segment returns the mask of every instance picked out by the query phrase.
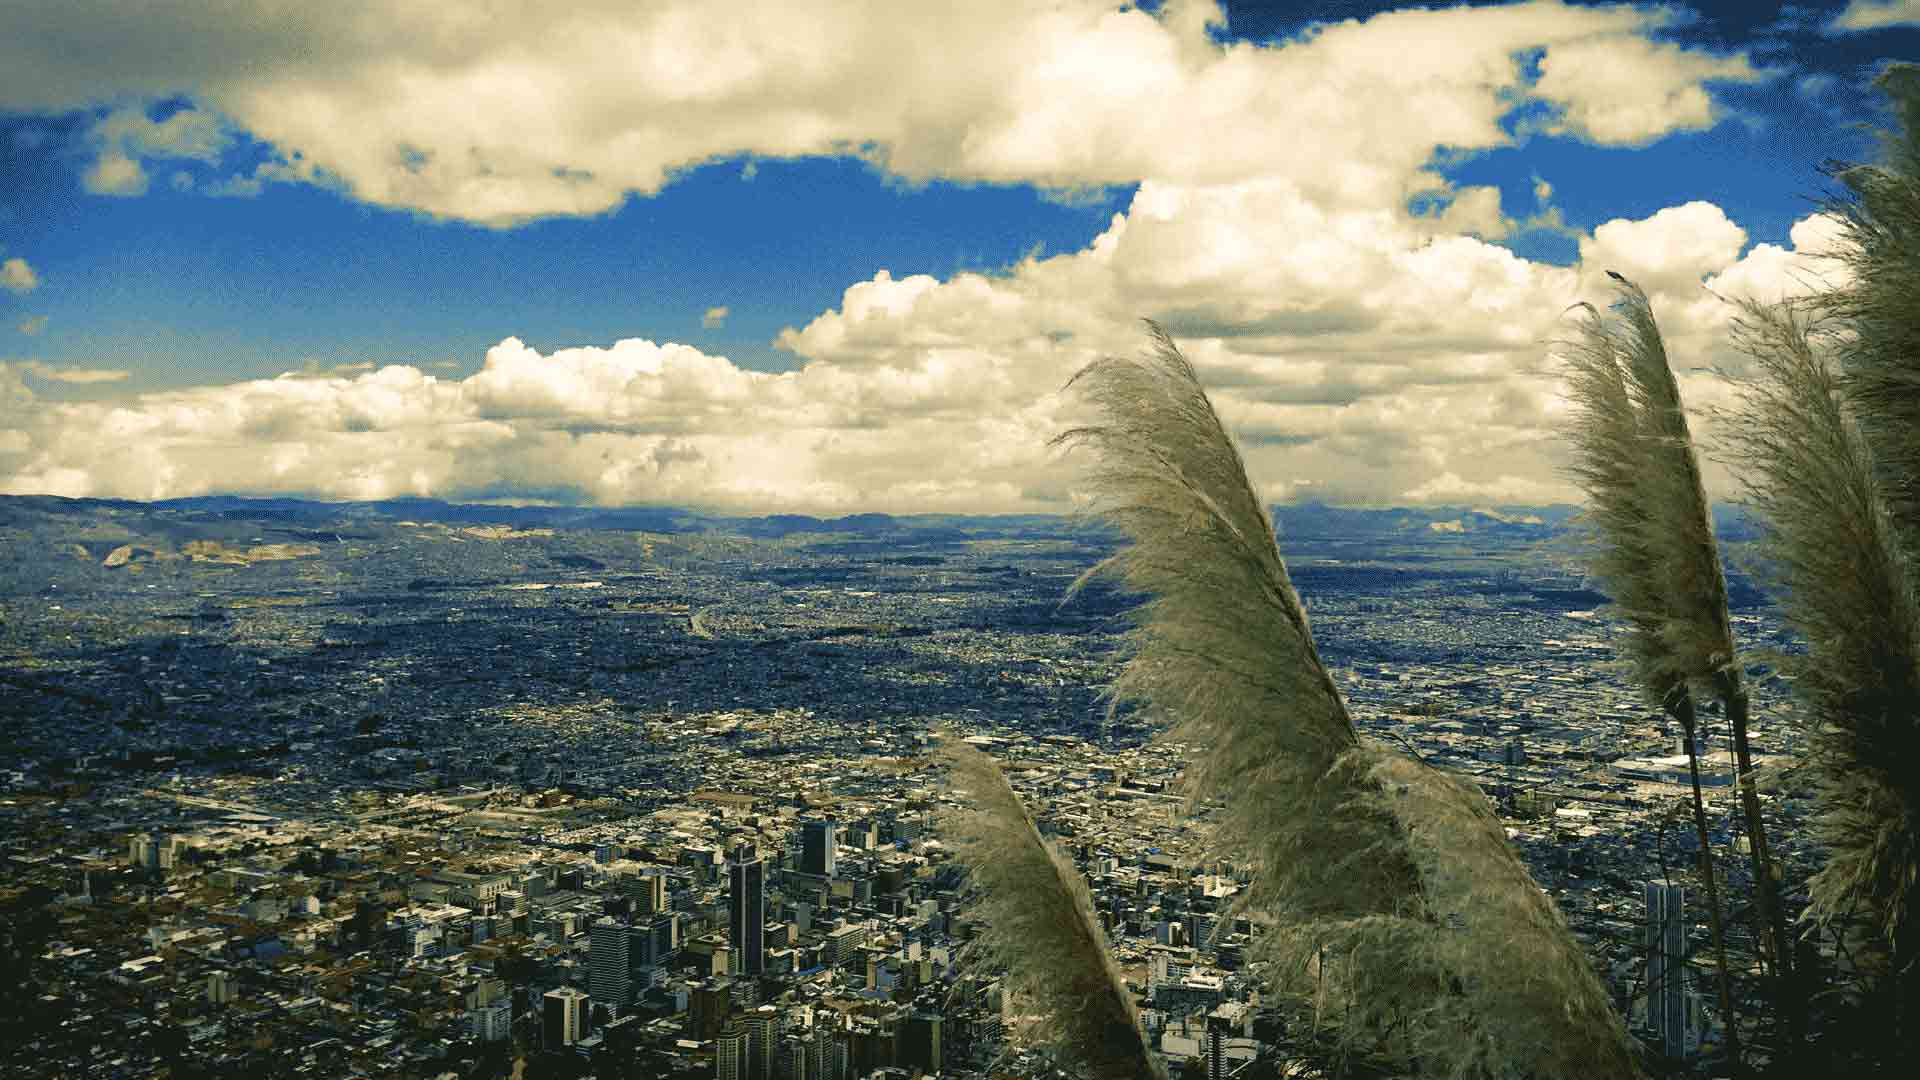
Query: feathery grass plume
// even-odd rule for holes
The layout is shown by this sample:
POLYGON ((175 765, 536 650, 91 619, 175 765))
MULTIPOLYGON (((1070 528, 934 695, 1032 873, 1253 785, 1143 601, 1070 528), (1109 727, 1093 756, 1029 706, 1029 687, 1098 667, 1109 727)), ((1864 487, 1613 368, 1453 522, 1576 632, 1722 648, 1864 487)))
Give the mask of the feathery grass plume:
POLYGON ((1790 661, 1796 694, 1811 715, 1822 806, 1813 826, 1829 852, 1826 864, 1811 880, 1809 918, 1866 933, 1854 946, 1883 977, 1893 977, 1908 1025, 1920 1025, 1920 932, 1913 910, 1920 860, 1920 581, 1910 550, 1899 543, 1868 433, 1851 409, 1850 384, 1828 357, 1847 348, 1846 334, 1817 307, 1805 304, 1762 305, 1746 302, 1734 326, 1734 344, 1754 362, 1754 374, 1742 384, 1725 441, 1742 470, 1749 500, 1768 524, 1767 546, 1784 599, 1783 614, 1809 646, 1807 655, 1790 661))
POLYGON ((1565 432, 1574 455, 1568 472, 1588 497, 1587 518, 1598 544, 1592 567, 1628 629, 1621 647, 1645 696, 1680 722, 1686 740, 1693 816, 1718 972, 1718 991, 1732 1057, 1738 1058, 1738 1025, 1733 1009, 1722 913, 1700 785, 1691 680, 1733 670, 1723 685, 1738 688, 1724 579, 1688 426, 1658 327, 1644 292, 1613 272, 1621 318, 1611 321, 1589 303, 1575 305, 1581 315, 1576 338, 1558 344, 1573 421, 1565 432))
POLYGON ((1339 1030, 1340 1044, 1371 1060, 1394 1059, 1401 1074, 1441 1077, 1599 1077, 1635 1074, 1624 1032, 1583 953, 1514 855, 1479 792, 1360 736, 1312 638, 1305 610, 1288 576, 1269 516, 1247 478, 1244 463, 1186 359, 1162 330, 1148 322, 1153 347, 1141 359, 1101 359, 1073 380, 1104 421, 1065 433, 1056 441, 1092 451, 1086 473, 1098 513, 1125 533, 1128 544, 1088 573, 1108 573, 1150 598, 1135 610, 1126 666, 1110 691, 1115 702, 1139 701, 1176 720, 1174 734, 1198 751, 1187 777, 1192 797, 1223 802, 1217 845, 1256 868, 1244 905, 1257 925, 1278 992, 1321 1004, 1319 1022, 1339 1030))
POLYGON ((1899 129, 1883 133, 1882 163, 1830 168, 1849 194, 1828 204, 1843 222, 1842 242, 1832 253, 1849 272, 1846 281, 1826 295, 1823 302, 1853 333, 1839 344, 1838 357, 1845 379, 1845 393, 1863 438, 1872 451, 1884 495, 1911 553, 1920 542, 1920 66, 1893 63, 1874 81, 1899 113, 1899 129))
POLYGON ((993 759, 961 741, 947 738, 941 750, 952 766, 954 781, 971 795, 977 811, 955 818, 950 828, 960 860, 969 868, 980 894, 974 910, 985 926, 975 945, 986 959, 1006 969, 1008 988, 1041 1017, 1038 1033, 1061 1057, 1103 1080, 1167 1080, 1156 1055, 1148 1048, 1134 1007, 1094 913, 1086 885, 1070 861, 1043 840, 1020 800, 993 759))
POLYGON ((1588 495, 1602 548, 1593 568, 1610 589, 1614 606, 1632 627, 1628 648, 1642 688, 1656 705, 1692 679, 1705 679, 1732 666, 1735 653, 1725 581, 1689 427, 1661 335, 1645 294, 1631 281, 1610 272, 1618 293, 1615 321, 1583 303, 1579 340, 1563 344, 1569 395, 1575 406, 1575 422, 1569 432, 1576 456, 1571 472, 1588 495))

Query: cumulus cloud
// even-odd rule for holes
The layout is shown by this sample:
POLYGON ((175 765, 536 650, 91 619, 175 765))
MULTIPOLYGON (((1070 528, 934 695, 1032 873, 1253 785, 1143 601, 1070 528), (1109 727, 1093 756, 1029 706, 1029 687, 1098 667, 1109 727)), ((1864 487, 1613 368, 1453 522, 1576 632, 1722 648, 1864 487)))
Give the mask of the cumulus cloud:
POLYGON ((84 189, 91 194, 128 197, 146 194, 149 184, 149 177, 137 159, 120 150, 104 150, 83 174, 82 181, 84 189))
MULTIPOLYGON (((233 139, 221 119, 206 111, 192 108, 178 109, 159 122, 152 119, 143 106, 124 106, 109 111, 92 125, 87 137, 95 149, 95 158, 82 177, 84 189, 98 195, 137 196, 147 192, 150 180, 143 163, 147 159, 188 159, 215 164, 233 139)), ((176 191, 192 187, 192 175, 176 170, 168 181, 176 191)))
POLYGON ((231 136, 220 119, 205 111, 191 108, 179 109, 160 121, 154 121, 143 107, 125 106, 111 111, 94 124, 90 134, 94 140, 140 156, 198 160, 204 162, 216 162, 231 142, 231 136))
POLYGON ((1829 32, 1840 33, 1874 30, 1902 26, 1920 25, 1920 0, 1852 0, 1827 26, 1829 32))
POLYGON ((106 401, 35 403, 20 374, 82 382, 83 373, 29 362, 0 366, 14 395, 22 439, 0 463, 0 491, 157 498, 211 491, 292 492, 344 498, 380 498, 405 494, 452 496, 502 490, 564 490, 585 501, 613 504, 660 501, 743 507, 986 509, 1020 504, 1030 496, 1025 474, 1055 421, 1047 403, 1027 399, 1001 415, 950 414, 938 406, 953 384, 909 371, 866 378, 828 364, 777 375, 746 370, 687 346, 634 340, 544 354, 510 338, 489 350, 482 370, 463 380, 443 380, 400 364, 356 375, 296 376, 106 401))
POLYGON ((37 273, 25 258, 13 257, 0 262, 0 287, 16 294, 23 294, 37 288, 40 282, 37 273))
POLYGON ((596 213, 712 157, 857 153, 901 178, 1033 183, 1064 193, 1137 182, 1134 197, 1083 249, 1024 259, 1004 273, 894 276, 883 269, 847 286, 836 306, 778 335, 798 370, 757 372, 684 344, 640 339, 544 352, 508 337, 466 378, 437 378, 441 364, 329 370, 108 401, 39 401, 21 378, 32 368, 0 365, 0 406, 14 435, 0 457, 0 489, 151 498, 222 490, 364 498, 540 490, 600 503, 670 502, 743 509, 1054 510, 1074 504, 1076 473, 1042 448, 1076 414, 1056 391, 1086 361, 1140 347, 1139 316, 1156 318, 1183 341, 1258 475, 1276 496, 1307 490, 1333 501, 1527 502, 1572 494, 1554 471, 1561 405, 1543 354, 1568 303, 1604 295, 1602 267, 1643 278, 1673 325, 1682 364, 1708 356, 1724 307, 1702 285, 1764 290, 1793 279, 1822 226, 1796 227, 1791 250, 1758 245, 1712 203, 1689 203, 1582 235, 1579 267, 1536 264, 1490 242, 1516 229, 1554 226, 1543 180, 1534 217, 1511 221, 1494 187, 1452 187, 1433 170, 1438 147, 1466 153, 1510 142, 1502 122, 1520 102, 1544 100, 1571 135, 1626 144, 1713 122, 1705 81, 1752 77, 1745 61, 1650 42, 1662 10, 1538 3, 1387 14, 1330 25, 1274 48, 1212 41, 1213 4, 1170 5, 1158 16, 1093 0, 1046 5, 986 0, 934 25, 900 6, 819 0, 832 17, 791 2, 717 24, 700 4, 588 7, 557 21, 507 3, 485 16, 412 7, 264 28, 249 14, 223 21, 217 51, 183 30, 199 13, 169 9, 182 68, 159 69, 145 51, 83 82, 16 41, 0 41, 0 102, 169 92, 189 70, 200 109, 231 121, 153 134, 145 111, 108 141, 132 164, 161 144, 216 155, 235 128, 271 143, 280 157, 209 187, 243 195, 270 181, 324 181, 367 201, 502 226, 542 215, 596 213), (1605 72, 1609 56, 1647 80, 1623 90, 1605 72))
POLYGON ((1706 128, 1716 122, 1717 112, 1704 84, 1711 81, 1753 82, 1763 77, 1742 55, 1717 56, 1663 42, 1634 38, 1587 38, 1548 46, 1540 62, 1541 75, 1532 92, 1561 109, 1561 118, 1548 129, 1611 144, 1641 144, 1674 131, 1706 128))
POLYGON ((295 179, 333 184, 368 202, 502 226, 546 215, 593 215, 664 186, 681 169, 720 158, 858 154, 902 179, 1028 183, 1068 193, 1149 179, 1194 184, 1281 176, 1323 198, 1378 204, 1402 196, 1439 144, 1469 152, 1510 142, 1500 118, 1530 98, 1558 107, 1570 132, 1600 142, 1639 142, 1713 120, 1704 80, 1753 78, 1746 60, 1648 40, 1673 17, 1660 8, 1572 5, 1552 0, 1494 7, 1392 12, 1326 26, 1280 45, 1217 44, 1206 30, 1222 17, 1213 2, 1169 4, 1159 15, 1098 0, 982 0, 932 20, 915 7, 870 0, 760 0, 717 22, 700 0, 584 5, 556 18, 550 5, 524 0, 453 13, 419 5, 364 2, 284 12, 173 4, 128 20, 113 0, 30 6, 0 49, 0 108, 57 109, 187 93, 199 106, 155 123, 139 108, 121 108, 102 123, 103 154, 90 174, 95 189, 124 193, 142 183, 141 158, 163 154, 214 160, 234 127, 277 150, 266 171, 228 180, 237 194, 262 181, 295 179), (1545 49, 1537 85, 1519 57, 1545 49))
POLYGON ((702 315, 702 328, 711 329, 718 328, 724 325, 725 321, 729 314, 729 308, 723 305, 708 308, 702 315))
MULTIPOLYGON (((292 492, 348 498, 561 490, 590 503, 679 502, 744 509, 1046 510, 1071 506, 1075 474, 1042 448, 1074 415, 1055 390, 1088 359, 1140 347, 1137 312, 1175 325, 1259 476, 1312 479, 1320 497, 1350 501, 1535 502, 1569 494, 1555 471, 1558 392, 1542 361, 1559 313, 1597 278, 1600 268, 1537 265, 1472 236, 1436 236, 1414 215, 1316 208, 1281 181, 1218 188, 1142 186, 1129 208, 1083 250, 1024 260, 1005 275, 875 276, 847 287, 839 305, 781 336, 802 366, 783 373, 756 372, 687 345, 638 339, 543 352, 511 337, 489 349, 477 373, 442 380, 413 366, 329 372, 103 401, 37 403, 5 467, 5 489, 150 498, 210 491, 292 492), (1314 237, 1300 252, 1287 238, 1314 237)), ((1760 289, 1789 280, 1832 225, 1814 217, 1795 227, 1792 251, 1764 244, 1741 256, 1736 227, 1709 204, 1685 204, 1638 221, 1609 222, 1586 249, 1699 298, 1664 311, 1682 368, 1697 365, 1721 304, 1701 284, 1760 289)))

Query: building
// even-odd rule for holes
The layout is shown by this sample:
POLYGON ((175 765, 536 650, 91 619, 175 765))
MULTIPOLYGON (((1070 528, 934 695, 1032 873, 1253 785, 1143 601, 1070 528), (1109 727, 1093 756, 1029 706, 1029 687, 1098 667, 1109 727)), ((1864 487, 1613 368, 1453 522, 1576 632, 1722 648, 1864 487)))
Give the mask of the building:
POLYGON ((562 987, 547 992, 543 997, 542 1020, 543 1047, 554 1049, 572 1045, 585 1036, 589 1004, 588 995, 570 987, 562 987))
POLYGON ((745 1080, 772 1080, 778 1024, 778 1010, 772 1005, 764 1005, 742 1015, 736 1022, 747 1035, 747 1051, 745 1080))
POLYGON ((591 926, 589 944, 589 992, 593 1002, 622 1008, 632 1002, 632 968, 630 928, 610 917, 601 917, 591 926))
POLYGON ((649 915, 669 910, 666 876, 658 873, 641 873, 625 879, 625 889, 634 902, 636 916, 649 915))
POLYGON ((471 1010, 468 1015, 470 1032, 473 1038, 481 1042, 497 1042, 509 1040, 512 1035, 512 1007, 508 1000, 496 1000, 471 1010))
POLYGON ((831 819, 804 822, 802 834, 802 855, 800 869, 803 873, 825 877, 833 877, 836 870, 836 854, 838 827, 831 819))
POLYGON ((897 1044, 898 1065, 914 1069, 930 1074, 937 1073, 942 1069, 942 1049, 943 1017, 938 1013, 916 1012, 900 1025, 897 1044))
POLYGON ((745 1080, 748 1075, 748 1036, 745 1030, 736 1026, 729 1026, 715 1038, 716 1080, 745 1080))
POLYGON ((230 975, 226 970, 215 970, 210 972, 207 979, 206 996, 209 1003, 217 1005, 231 1002, 235 996, 230 975))
POLYGON ((147 832, 132 835, 129 840, 128 861, 131 866, 146 868, 157 868, 159 864, 159 846, 152 835, 147 832))
POLYGON ((687 1033, 695 1040, 713 1039, 721 1034, 725 1020, 732 1008, 731 982, 724 979, 711 979, 694 987, 690 993, 687 1011, 687 1033))
POLYGON ((826 1031, 809 1031, 786 1035, 781 1039, 780 1068, 775 1071, 786 1080, 834 1080, 830 1071, 834 1042, 826 1031))
POLYGON ((1687 936, 1684 914, 1684 887, 1673 882, 1659 881, 1645 884, 1647 915, 1645 938, 1647 957, 1647 1024, 1668 1057, 1679 1058, 1691 1052, 1698 1039, 1686 964, 1687 936))
POLYGON ((730 940, 733 948, 739 955, 738 969, 741 974, 757 977, 765 972, 764 926, 765 913, 764 865, 753 845, 743 844, 735 848, 729 864, 730 884, 730 940))
POLYGON ((863 923, 850 923, 829 931, 825 936, 822 955, 822 964, 829 968, 837 968, 861 955, 860 948, 868 940, 868 927, 863 923))
POLYGON ((1207 1080, 1225 1080, 1228 1070, 1226 1049, 1228 1041, 1234 1036, 1234 1027, 1230 1018, 1217 1009, 1206 1016, 1204 1051, 1207 1080))

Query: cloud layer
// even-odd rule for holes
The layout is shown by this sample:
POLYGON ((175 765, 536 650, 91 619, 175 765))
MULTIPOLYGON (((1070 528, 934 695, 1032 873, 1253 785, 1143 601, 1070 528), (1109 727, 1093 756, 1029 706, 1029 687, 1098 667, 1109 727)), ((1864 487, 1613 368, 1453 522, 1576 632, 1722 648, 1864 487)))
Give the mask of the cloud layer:
POLYGON ((1527 100, 1554 109, 1553 127, 1604 143, 1637 143, 1715 119, 1705 80, 1758 78, 1742 56, 1712 56, 1646 38, 1671 18, 1663 9, 1573 6, 1547 0, 1513 6, 1403 11, 1324 27, 1283 48, 1213 45, 1205 28, 1222 17, 1213 3, 1172 1, 1159 16, 1097 0, 980 0, 931 16, 923 7, 870 0, 756 0, 717 18, 702 0, 568 5, 565 17, 531 0, 467 7, 357 2, 290 8, 227 2, 157 6, 134 25, 116 0, 75 0, 18 11, 0 50, 0 108, 47 110, 190 95, 199 105, 157 122, 123 103, 97 125, 88 189, 120 195, 145 190, 147 159, 217 159, 239 129, 278 152, 259 172, 222 181, 228 191, 276 178, 337 184, 367 202, 501 226, 545 215, 593 214, 660 189, 679 170, 717 158, 858 154, 901 178, 1035 184, 1070 191, 1149 178, 1188 184, 1281 176, 1317 196, 1376 205, 1405 196, 1438 145, 1462 152, 1507 144, 1500 117, 1527 100))
POLYGON ((1074 415, 1056 391, 1082 363, 1140 347, 1139 317, 1161 320, 1188 348, 1269 495, 1368 501, 1528 502, 1570 494, 1555 472, 1560 408, 1545 357, 1568 304, 1605 295, 1602 268, 1636 276, 1653 296, 1683 366, 1717 362, 1727 308, 1701 287, 1762 296, 1806 287, 1829 224, 1809 218, 1794 229, 1792 249, 1758 246, 1718 206, 1697 200, 1594 229, 1571 269, 1532 262, 1490 242, 1521 226, 1491 187, 1454 189, 1432 167, 1436 157, 1507 145, 1512 113, 1526 105, 1542 126, 1597 142, 1634 145, 1717 121, 1711 83, 1761 78, 1742 56, 1694 53, 1654 39, 1665 10, 1533 4, 1394 13, 1328 26, 1273 48, 1211 42, 1212 5, 1171 3, 1158 17, 1098 0, 981 0, 932 21, 915 5, 785 0, 722 20, 691 0, 577 5, 556 19, 542 6, 337 5, 265 17, 247 5, 181 5, 131 43, 90 0, 25 11, 26 32, 0 41, 0 108, 110 107, 92 127, 90 187, 107 194, 143 191, 154 160, 217 162, 242 132, 275 150, 265 167, 214 186, 238 194, 277 179, 335 184, 363 201, 500 226, 546 215, 598 213, 714 157, 855 154, 902 178, 1034 184, 1066 192, 1138 182, 1133 201, 1081 250, 1023 261, 1005 274, 894 277, 883 269, 847 287, 838 306, 780 334, 800 368, 774 375, 684 345, 643 339, 543 353, 509 337, 466 379, 440 379, 415 366, 321 372, 108 401, 61 401, 58 372, 31 362, 0 362, 0 491, 157 498, 216 491, 377 498, 405 494, 683 503, 739 509, 1058 510, 1074 502, 1073 473, 1043 447, 1074 415), (149 100, 185 93, 191 106, 149 111, 149 100))
MULTIPOLYGON (((1567 496, 1555 469, 1559 401, 1545 360, 1559 314, 1577 297, 1606 295, 1598 271, 1611 266, 1638 277, 1655 301, 1680 368, 1738 362, 1719 353, 1729 308, 1711 293, 1773 297, 1806 290, 1832 269, 1811 256, 1835 235, 1832 222, 1813 216, 1795 226, 1791 249, 1761 244, 1741 255, 1745 234, 1714 205, 1699 201, 1596 228, 1576 269, 1537 265, 1473 237, 1428 235, 1426 222, 1400 214, 1318 209, 1282 180, 1219 188, 1143 186, 1131 207, 1083 251, 1023 262, 1005 276, 875 277, 847 288, 840 305, 781 338, 805 363, 790 373, 754 372, 686 345, 639 340, 543 353, 511 337, 490 349, 475 375, 448 381, 411 366, 312 374, 106 401, 46 401, 27 380, 95 381, 124 373, 67 373, 27 361, 0 367, 0 492, 159 498, 209 492, 296 493, 360 499, 412 494, 471 498, 516 493, 609 504, 668 502, 746 509, 1059 510, 1073 502, 1073 471, 1043 450, 1046 439, 1074 418, 1056 390, 1085 361, 1140 346, 1134 312, 1150 311, 1180 333, 1269 494, 1383 502, 1538 502, 1567 496)), ((1701 403, 1720 395, 1711 378, 1689 374, 1687 392, 1701 403)))

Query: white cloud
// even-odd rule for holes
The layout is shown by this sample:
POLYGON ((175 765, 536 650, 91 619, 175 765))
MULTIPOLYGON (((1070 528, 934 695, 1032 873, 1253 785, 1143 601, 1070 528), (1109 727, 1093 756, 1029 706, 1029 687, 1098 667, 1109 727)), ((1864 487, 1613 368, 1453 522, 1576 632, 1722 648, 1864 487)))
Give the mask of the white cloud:
MULTIPOLYGON (((1563 486, 1511 475, 1502 475, 1483 481, 1469 481, 1449 471, 1404 493, 1405 500, 1413 502, 1453 503, 1487 501, 1509 504, 1538 504, 1551 502, 1564 493, 1563 486)), ((1444 531, 1462 531, 1463 526, 1457 521, 1435 525, 1451 524, 1453 528, 1444 531)))
POLYGON ((45 315, 29 315, 16 324, 16 329, 22 334, 29 336, 37 336, 44 331, 49 321, 49 317, 45 315))
MULTIPOLYGON (((122 106, 107 113, 93 124, 87 136, 97 150, 95 160, 83 176, 83 187, 94 195, 141 196, 149 189, 149 178, 142 162, 149 159, 187 159, 216 164, 233 138, 221 120, 207 111, 190 108, 176 110, 163 121, 154 121, 142 106, 122 106)), ((175 169, 168 182, 174 190, 189 190, 193 185, 192 175, 175 169)))
POLYGON ((296 179, 338 184, 364 201, 501 226, 546 215, 594 215, 659 188, 687 166, 736 155, 765 158, 857 153, 903 179, 1029 183, 1071 193, 1149 179, 1192 185, 1286 178, 1315 199, 1376 206, 1406 196, 1439 144, 1464 152, 1507 144, 1499 119, 1530 95, 1561 107, 1571 131, 1602 142, 1637 142, 1711 122, 1703 79, 1753 77, 1746 61, 1650 42, 1645 36, 1672 19, 1660 9, 1571 5, 1552 0, 1494 7, 1398 11, 1319 28, 1301 39, 1272 46, 1214 44, 1204 27, 1220 15, 1214 3, 1173 4, 1161 17, 1101 0, 979 0, 932 19, 916 7, 873 0, 760 0, 717 23, 700 0, 555 8, 529 0, 490 6, 485 14, 373 2, 271 13, 174 4, 127 19, 113 0, 73 0, 30 10, 0 48, 0 108, 45 110, 187 92, 201 105, 156 123, 135 107, 103 120, 103 140, 119 154, 96 165, 103 190, 133 189, 142 155, 218 156, 232 126, 274 146, 281 157, 241 183, 296 179), (1544 76, 1530 89, 1518 54, 1545 48, 1544 76))
POLYGON ((722 327, 730 312, 726 305, 711 307, 704 312, 701 320, 703 328, 712 329, 722 327))
POLYGON ((1549 45, 1540 63, 1541 74, 1533 93, 1561 108, 1563 117, 1548 129, 1575 134, 1604 143, 1639 145, 1674 131, 1710 127, 1718 117, 1704 83, 1715 80, 1750 82, 1764 77, 1742 56, 1717 56, 1669 43, 1637 38, 1590 38, 1549 45))
POLYGON ((97 142, 143 157, 158 157, 216 162, 233 140, 219 118, 205 111, 191 108, 175 111, 163 121, 154 121, 142 107, 126 106, 111 111, 93 125, 90 135, 97 142))
POLYGON ((60 367, 33 360, 26 360, 15 363, 19 370, 43 380, 72 384, 89 384, 124 381, 130 377, 130 372, 122 369, 97 369, 60 367))
MULTIPOLYGON (((1672 51, 1642 38, 1666 17, 1654 11, 1541 3, 1391 14, 1329 26, 1284 47, 1214 46, 1204 30, 1212 5, 1176 6, 1160 19, 1091 0, 1045 5, 995 0, 965 7, 937 27, 904 8, 839 0, 830 19, 788 3, 718 24, 691 0, 538 19, 509 5, 494 19, 421 8, 290 27, 303 51, 251 66, 195 51, 202 105, 279 148, 283 159, 206 187, 248 194, 265 182, 320 178, 373 202, 502 225, 545 214, 598 212, 696 162, 741 152, 759 158, 856 151, 903 178, 1044 183, 1063 193, 1139 181, 1130 205, 1081 250, 1024 259, 1003 275, 874 275, 846 287, 838 305, 778 337, 802 363, 789 373, 754 372, 684 344, 636 339, 545 353, 508 337, 466 378, 438 378, 415 366, 331 370, 103 402, 34 402, 17 366, 0 371, 25 397, 8 421, 25 436, 0 455, 0 489, 144 497, 215 491, 292 492, 352 498, 565 490, 599 503, 675 502, 743 509, 1044 510, 1072 505, 1076 473, 1042 448, 1076 413, 1055 391, 1087 360, 1140 347, 1139 316, 1156 317, 1182 339, 1259 476, 1336 501, 1528 502, 1571 494, 1555 470, 1559 401, 1542 356, 1568 303, 1598 297, 1602 265, 1642 278, 1673 323, 1678 362, 1694 363, 1720 308, 1701 282, 1761 290, 1799 264, 1800 252, 1742 251, 1746 234, 1711 203, 1690 203, 1582 236, 1580 268, 1544 266, 1487 242, 1515 228, 1555 227, 1549 207, 1516 224, 1491 188, 1452 189, 1430 168, 1438 146, 1470 151, 1507 142, 1500 120, 1530 92, 1554 102, 1569 129, 1596 141, 1632 142, 1712 120, 1699 79, 1742 76, 1746 61, 1672 51), (1626 95, 1594 69, 1612 55, 1631 69, 1670 63, 1626 95), (1542 86, 1529 91, 1519 53, 1542 47, 1542 86)), ((6 72, 24 46, 0 42, 0 96, 156 92, 137 56, 93 88, 49 67, 31 84, 6 72)), ((179 132, 168 145, 213 148, 218 126, 179 132)), ((163 140, 128 120, 130 155, 163 140)), ((270 40, 244 16, 226 34, 270 40)))
POLYGON ((1828 31, 1833 33, 1872 30, 1903 26, 1920 25, 1920 0, 1853 0, 1827 26, 1828 31))
POLYGON ((1834 228, 1817 216, 1795 225, 1791 245, 1741 246, 1745 233, 1712 204, 1691 203, 1603 226, 1581 246, 1588 261, 1573 269, 1536 264, 1474 237, 1441 235, 1410 213, 1316 207, 1284 181, 1210 187, 1144 184, 1127 210, 1083 250, 1023 260, 1004 276, 875 276, 847 287, 839 305, 780 337, 802 366, 783 373, 756 372, 687 345, 638 339, 544 353, 510 337, 491 348, 472 376, 442 380, 411 366, 323 372, 101 402, 45 402, 14 424, 28 439, 0 461, 0 488, 141 497, 214 491, 293 492, 352 498, 418 493, 452 498, 517 490, 568 491, 587 501, 685 503, 748 510, 1051 510, 1072 505, 1076 472, 1047 454, 1044 442, 1077 415, 1055 392, 1087 360, 1140 347, 1136 315, 1153 315, 1177 331, 1258 477, 1291 479, 1273 493, 1309 490, 1333 502, 1525 503, 1569 498, 1557 440, 1564 409, 1545 354, 1568 303, 1609 296, 1599 270, 1618 267, 1649 285, 1690 400, 1706 403, 1725 390, 1693 369, 1721 363, 1728 306, 1710 293, 1763 295, 1793 283, 1834 228))
POLYGON ((147 174, 139 161, 118 150, 108 150, 101 153, 83 175, 83 187, 90 193, 99 195, 126 196, 142 195, 147 191, 149 182, 147 174))
POLYGON ((1740 259, 1706 280, 1707 289, 1727 298, 1749 298, 1770 304, 1788 297, 1804 296, 1844 283, 1847 273, 1843 262, 1831 257, 1843 235, 1844 225, 1838 218, 1827 214, 1813 214, 1796 222, 1789 231, 1790 248, 1766 243, 1757 244, 1740 259))
POLYGON ((1709 274, 1730 265, 1740 254, 1747 234, 1713 203, 1697 200, 1675 207, 1668 207, 1641 221, 1616 219, 1598 226, 1580 246, 1580 258, 1586 265, 1603 270, 1613 270, 1636 282, 1651 295, 1663 291, 1690 298, 1699 294, 1699 283, 1709 274))
POLYGON ((16 294, 22 294, 32 291, 40 284, 38 274, 25 258, 15 257, 0 263, 0 287, 16 294))

